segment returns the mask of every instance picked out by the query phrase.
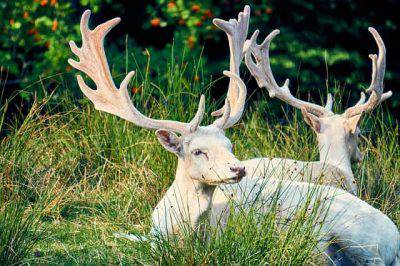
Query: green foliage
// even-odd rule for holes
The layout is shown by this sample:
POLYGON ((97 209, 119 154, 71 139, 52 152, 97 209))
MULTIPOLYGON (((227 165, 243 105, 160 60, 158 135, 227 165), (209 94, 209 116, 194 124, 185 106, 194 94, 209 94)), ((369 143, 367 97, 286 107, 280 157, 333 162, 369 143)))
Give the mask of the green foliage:
POLYGON ((18 0, 14 1, 2 1, 0 4, 0 16, 3 22, 3 31, 0 37, 0 41, 2 49, 0 51, 1 65, 7 68, 13 79, 24 84, 33 80, 37 80, 39 76, 45 77, 61 73, 66 71, 66 66, 65 59, 68 55, 67 46, 67 41, 77 34, 76 27, 71 26, 70 16, 72 12, 72 7, 70 3, 64 1, 50 0, 18 0))
MULTIPOLYGON (((390 59, 396 57, 398 40, 395 36, 398 17, 390 3, 384 2, 378 6, 363 2, 340 1, 336 0, 307 2, 295 0, 287 1, 207 1, 159 0, 149 2, 83 0, 77 1, 35 0, 17 0, 15 1, 0 1, 0 16, 3 22, 0 38, 0 64, 10 72, 8 86, 32 91, 31 82, 40 80, 44 90, 37 90, 38 96, 42 97, 49 91, 69 80, 72 76, 66 61, 71 55, 68 45, 68 40, 80 40, 78 26, 79 18, 84 8, 91 8, 96 14, 92 22, 98 23, 115 16, 123 17, 123 21, 112 33, 119 37, 115 40, 108 39, 107 53, 109 58, 118 59, 125 45, 122 36, 126 35, 131 50, 140 53, 146 48, 152 52, 153 57, 162 62, 170 53, 170 44, 174 38, 175 46, 181 50, 185 49, 195 58, 202 54, 204 45, 204 57, 207 61, 207 72, 217 76, 228 67, 226 36, 212 24, 212 18, 219 17, 227 19, 235 16, 248 3, 252 9, 250 33, 258 27, 261 31, 260 39, 275 28, 279 28, 282 33, 274 41, 272 47, 272 67, 279 80, 291 78, 293 90, 299 89, 300 95, 307 94, 318 95, 336 82, 347 87, 351 101, 356 101, 360 91, 368 85, 371 68, 367 54, 377 50, 367 30, 368 26, 375 26, 382 35, 387 45, 390 54, 385 82, 388 89, 398 87, 400 67, 396 61, 390 59), (374 10, 374 12, 362 12, 362 10, 374 10)), ((162 64, 150 64, 151 71, 163 71, 162 64)), ((390 102, 392 107, 398 106, 400 98, 395 94, 390 102)), ((77 91, 76 83, 72 83, 69 89, 77 91)), ((119 65, 111 63, 114 67, 119 65)))

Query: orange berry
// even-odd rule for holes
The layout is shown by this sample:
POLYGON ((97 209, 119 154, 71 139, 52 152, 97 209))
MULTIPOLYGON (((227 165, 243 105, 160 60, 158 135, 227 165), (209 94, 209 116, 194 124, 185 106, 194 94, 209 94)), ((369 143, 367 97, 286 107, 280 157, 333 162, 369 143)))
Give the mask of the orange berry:
POLYGON ((50 4, 51 6, 55 6, 57 4, 57 0, 51 0, 50 4))
POLYGON ((187 44, 190 49, 192 49, 194 47, 195 43, 195 38, 192 36, 190 36, 187 40, 187 44))
POLYGON ((57 20, 53 20, 52 26, 51 30, 52 28, 52 31, 56 31, 58 27, 58 21, 57 20))
POLYGON ((204 11, 204 15, 207 17, 211 18, 213 16, 212 12, 208 9, 204 11))
POLYGON ((197 12, 200 11, 201 8, 200 5, 196 4, 197 5, 193 5, 191 9, 193 12, 197 12))
POLYGON ((181 25, 181 26, 186 24, 186 22, 182 17, 180 20, 179 18, 178 24, 181 25))
POLYGON ((274 13, 273 12, 272 8, 266 8, 265 13, 270 14, 274 13))
POLYGON ((42 6, 46 6, 48 4, 48 0, 41 0, 40 5, 42 6))
POLYGON ((133 87, 132 89, 132 93, 135 94, 140 93, 142 91, 142 87, 133 87))
POLYGON ((151 26, 154 27, 159 27, 161 22, 162 21, 158 18, 153 18, 155 19, 151 19, 150 22, 151 26))
POLYGON ((15 21, 14 19, 10 19, 9 22, 10 25, 14 25, 15 21))
POLYGON ((176 3, 171 1, 171 2, 168 3, 167 6, 168 9, 172 9, 176 7, 176 3))
POLYGON ((28 19, 29 17, 29 13, 25 11, 23 14, 23 17, 24 19, 28 19))
POLYGON ((201 27, 203 24, 203 22, 201 21, 199 21, 194 24, 198 27, 201 27))
POLYGON ((29 29, 27 33, 30 35, 37 35, 39 33, 37 29, 33 28, 31 29, 29 29))
POLYGON ((65 71, 69 71, 68 72, 72 70, 72 67, 68 65, 68 67, 67 65, 65 69, 67 70, 65 71))

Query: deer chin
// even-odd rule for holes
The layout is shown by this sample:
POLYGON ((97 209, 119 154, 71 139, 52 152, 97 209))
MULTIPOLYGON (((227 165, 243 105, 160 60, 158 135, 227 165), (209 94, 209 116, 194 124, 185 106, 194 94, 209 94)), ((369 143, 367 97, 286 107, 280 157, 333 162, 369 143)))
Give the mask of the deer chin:
POLYGON ((194 180, 199 181, 204 184, 211 186, 216 186, 226 184, 234 184, 239 182, 242 180, 243 176, 233 176, 231 177, 222 179, 214 180, 209 180, 193 178, 194 180))
POLYGON ((240 182, 243 178, 243 176, 237 176, 223 180, 223 184, 234 184, 240 182))

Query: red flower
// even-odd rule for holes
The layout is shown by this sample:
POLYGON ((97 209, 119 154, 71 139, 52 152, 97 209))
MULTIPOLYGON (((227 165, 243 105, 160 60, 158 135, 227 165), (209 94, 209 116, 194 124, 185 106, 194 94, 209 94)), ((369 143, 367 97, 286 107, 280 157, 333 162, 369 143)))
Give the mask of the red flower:
POLYGON ((161 22, 162 21, 158 18, 153 18, 155 19, 151 19, 150 22, 151 26, 154 27, 159 27, 161 22))
POLYGON ((171 2, 168 3, 167 6, 168 9, 172 9, 176 7, 176 3, 171 1, 171 2))
POLYGON ((193 12, 197 12, 200 11, 201 8, 200 5, 196 4, 197 5, 193 5, 191 9, 193 12))
POLYGON ((190 36, 187 40, 187 44, 190 49, 192 49, 194 46, 195 42, 195 38, 192 36, 190 36))
POLYGON ((29 29, 28 32, 29 35, 37 35, 39 33, 37 29, 33 28, 31 29, 29 29))
POLYGON ((57 20, 53 20, 52 29, 51 27, 52 31, 56 31, 58 27, 58 21, 57 20))
POLYGON ((201 27, 203 24, 203 22, 201 21, 199 21, 194 24, 198 27, 201 27))
POLYGON ((272 8, 266 8, 265 13, 270 14, 274 13, 273 12, 272 8))
POLYGON ((213 16, 212 12, 208 9, 204 11, 204 15, 207 17, 211 18, 213 16))
POLYGON ((182 18, 180 18, 178 22, 178 24, 182 26, 186 24, 186 21, 182 18))
POLYGON ((133 87, 132 90, 133 95, 134 94, 141 93, 142 89, 142 87, 133 87))
POLYGON ((42 6, 46 6, 48 4, 48 0, 41 0, 40 5, 42 6))

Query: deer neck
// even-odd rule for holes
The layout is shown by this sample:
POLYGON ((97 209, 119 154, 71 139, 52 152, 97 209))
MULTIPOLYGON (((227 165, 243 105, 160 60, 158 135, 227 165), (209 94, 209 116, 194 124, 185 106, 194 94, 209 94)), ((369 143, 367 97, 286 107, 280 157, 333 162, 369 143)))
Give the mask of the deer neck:
POLYGON ((351 167, 351 162, 349 154, 344 141, 339 139, 331 138, 327 138, 324 140, 319 140, 319 144, 320 160, 321 163, 327 163, 334 166, 338 168, 348 175, 353 177, 353 173, 351 167))
POLYGON ((202 217, 210 210, 212 202, 212 196, 216 187, 214 186, 207 185, 191 178, 186 169, 185 162, 179 158, 175 179, 160 202, 157 205, 153 213, 153 225, 157 226, 163 233, 170 234, 178 234, 182 230, 182 226, 190 226, 190 229, 196 230, 202 217))

